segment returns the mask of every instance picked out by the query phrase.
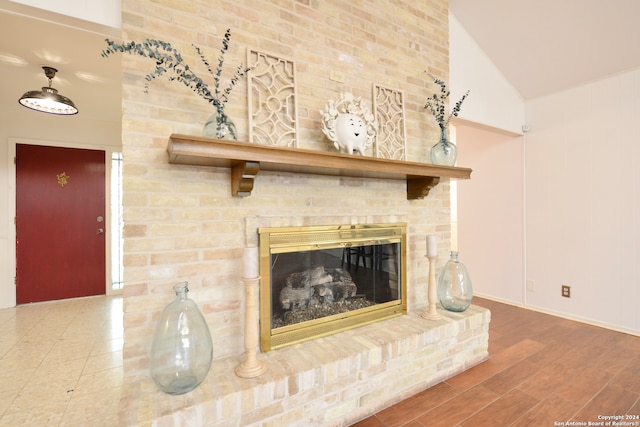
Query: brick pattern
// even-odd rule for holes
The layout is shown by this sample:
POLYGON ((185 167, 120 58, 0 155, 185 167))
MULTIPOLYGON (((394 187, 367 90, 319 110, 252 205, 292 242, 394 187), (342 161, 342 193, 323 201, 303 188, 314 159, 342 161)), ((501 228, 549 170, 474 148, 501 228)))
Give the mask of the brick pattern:
MULTIPOLYGON (((215 364, 243 354, 244 289, 240 280, 242 248, 257 235, 245 218, 282 217, 284 222, 328 223, 339 224, 347 222, 372 223, 381 216, 406 218, 408 229, 408 310, 418 313, 425 304, 428 266, 425 257, 425 235, 433 232, 440 236, 441 263, 446 262, 450 236, 449 184, 441 182, 424 201, 406 201, 405 182, 260 172, 250 198, 231 198, 228 169, 173 165, 167 163, 166 147, 170 133, 199 135, 212 107, 180 83, 163 78, 152 81, 148 93, 144 93, 145 76, 155 65, 148 58, 120 55, 123 68, 123 123, 125 254, 124 317, 124 361, 125 383, 148 379, 148 355, 156 322, 161 310, 173 299, 172 285, 185 279, 190 285, 190 296, 200 305, 213 334, 215 364)), ((199 46, 212 64, 216 65, 225 29, 231 27, 231 46, 225 57, 223 88, 240 63, 245 63, 248 47, 290 58, 296 62, 300 148, 333 150, 320 129, 320 110, 343 91, 350 91, 371 103, 373 82, 400 90, 405 94, 408 161, 428 161, 428 151, 439 136, 433 118, 422 109, 426 98, 433 90, 425 72, 448 78, 448 29, 446 0, 430 0, 426 2, 369 0, 359 2, 300 0, 189 1, 185 0, 122 0, 123 39, 140 41, 151 37, 172 43, 203 79, 214 84, 191 44, 199 46), (345 74, 344 84, 329 79, 331 70, 345 74)), ((233 90, 226 110, 239 129, 239 141, 247 138, 246 81, 241 81, 233 90)))
POLYGON ((416 314, 394 318, 331 336, 285 348, 261 357, 269 369, 259 378, 248 380, 239 379, 233 372, 241 358, 228 358, 215 364, 204 382, 194 391, 182 396, 169 396, 158 390, 150 380, 123 385, 119 426, 151 425, 151 419, 159 426, 183 425, 232 426, 347 426, 474 366, 487 358, 490 311, 473 305, 463 313, 441 312, 443 320, 426 321, 416 314))

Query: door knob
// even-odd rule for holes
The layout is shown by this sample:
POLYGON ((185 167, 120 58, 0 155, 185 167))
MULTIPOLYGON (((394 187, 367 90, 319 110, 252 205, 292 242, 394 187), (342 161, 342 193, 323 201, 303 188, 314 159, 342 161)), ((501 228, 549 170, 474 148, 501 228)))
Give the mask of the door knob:
POLYGON ((104 233, 104 229, 102 228, 98 228, 97 230, 97 234, 102 234, 104 233))

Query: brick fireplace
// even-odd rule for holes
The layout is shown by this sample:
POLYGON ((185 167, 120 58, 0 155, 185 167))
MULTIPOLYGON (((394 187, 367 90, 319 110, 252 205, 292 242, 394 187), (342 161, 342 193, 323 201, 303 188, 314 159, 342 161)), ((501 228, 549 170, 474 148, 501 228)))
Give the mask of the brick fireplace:
MULTIPOLYGON (((451 238, 450 192, 447 178, 436 182, 409 173, 411 185, 390 167, 384 173, 324 174, 306 173, 295 168, 266 168, 259 171, 249 197, 234 197, 229 165, 180 163, 166 153, 171 134, 199 136, 213 108, 180 84, 156 78, 144 92, 145 75, 154 67, 146 58, 122 55, 123 87, 124 286, 124 381, 120 415, 120 425, 265 425, 346 425, 486 358, 489 312, 475 307, 461 314, 443 313, 443 320, 429 321, 419 317, 427 303, 428 262, 425 257, 425 235, 434 234, 440 236, 438 269, 446 262, 451 238), (241 278, 243 248, 257 245, 259 227, 326 226, 406 222, 407 314, 259 355, 268 370, 256 379, 237 378, 233 370, 243 358, 245 291, 241 278), (215 363, 203 385, 183 396, 167 396, 158 391, 149 377, 148 355, 156 322, 163 307, 173 299, 172 285, 185 279, 190 284, 190 297, 198 303, 212 331, 215 363), (427 197, 407 197, 416 184, 420 195, 431 184, 427 197)), ((214 64, 225 28, 232 27, 231 46, 225 57, 224 83, 237 65, 246 61, 246 50, 253 47, 293 59, 296 64, 298 148, 329 154, 333 148, 320 129, 320 112, 329 100, 346 90, 369 101, 373 82, 404 92, 407 161, 425 165, 429 147, 438 140, 438 127, 423 110, 424 100, 432 91, 424 71, 448 79, 448 42, 447 1, 345 2, 341 0, 257 2, 251 0, 206 2, 142 0, 122 3, 123 40, 160 39, 176 45, 202 77, 209 77, 190 44, 198 45, 214 64)), ((247 86, 241 80, 231 94, 226 110, 238 129, 240 142, 248 138, 247 86)))
MULTIPOLYGON (((198 184, 199 197, 206 198, 213 188, 223 188, 211 204, 229 203, 241 205, 248 214, 237 223, 241 236, 237 249, 206 248, 202 262, 194 259, 193 271, 206 271, 203 275, 187 278, 192 284, 191 296, 198 302, 207 318, 214 340, 214 363, 206 380, 195 390, 183 396, 170 396, 159 391, 148 377, 145 354, 128 360, 129 368, 121 399, 120 421, 122 425, 136 425, 155 422, 160 425, 260 426, 264 425, 345 426, 435 384, 487 358, 489 310, 473 306, 464 313, 441 312, 442 320, 425 320, 420 314, 426 309, 428 264, 425 259, 427 234, 446 236, 450 228, 448 221, 448 185, 446 181, 432 188, 425 200, 408 200, 406 179, 361 178, 265 171, 256 176, 255 189, 249 197, 233 198, 230 166, 171 165, 184 174, 194 173, 206 177, 207 187, 198 184), (233 349, 241 344, 245 329, 240 320, 247 304, 243 299, 244 288, 240 279, 242 247, 258 245, 259 230, 276 229, 338 228, 346 225, 361 227, 400 223, 406 231, 406 314, 259 354, 259 359, 266 367, 266 372, 255 378, 239 378, 233 371, 243 360, 243 349, 233 349), (377 214, 353 215, 354 206, 341 206, 343 202, 354 203, 364 210, 369 203, 377 206, 377 214), (234 319, 240 326, 234 330, 237 339, 226 338, 224 333, 234 319), (223 299, 226 292, 234 296, 236 303, 223 299), (288 206, 287 212, 282 212, 282 206, 288 206)), ((184 217, 194 217, 183 222, 200 229, 202 221, 197 209, 185 208, 184 217)), ((156 288, 150 295, 126 298, 127 304, 149 304, 155 292, 163 296, 164 289, 156 288)), ((224 239, 225 233, 214 227, 207 245, 224 239)), ((148 323, 153 326, 155 312, 148 323)), ((439 267, 447 260, 442 255, 439 267)), ((219 208, 205 210, 219 213, 219 208)), ((446 247, 438 250, 446 255, 446 247)))

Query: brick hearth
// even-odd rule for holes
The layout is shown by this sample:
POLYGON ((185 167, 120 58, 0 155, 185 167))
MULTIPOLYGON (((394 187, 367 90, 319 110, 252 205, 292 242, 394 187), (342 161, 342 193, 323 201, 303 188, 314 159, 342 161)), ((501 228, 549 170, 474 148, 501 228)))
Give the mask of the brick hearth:
POLYGON ((256 379, 241 379, 232 372, 243 358, 233 357, 215 361, 206 380, 193 392, 180 396, 167 395, 158 390, 150 379, 124 385, 120 413, 120 425, 163 425, 250 426, 346 426, 456 374, 486 359, 488 354, 488 333, 490 313, 487 309, 472 305, 466 312, 456 313, 439 310, 444 319, 436 321, 424 320, 417 312, 259 355, 268 367, 267 372, 256 379))

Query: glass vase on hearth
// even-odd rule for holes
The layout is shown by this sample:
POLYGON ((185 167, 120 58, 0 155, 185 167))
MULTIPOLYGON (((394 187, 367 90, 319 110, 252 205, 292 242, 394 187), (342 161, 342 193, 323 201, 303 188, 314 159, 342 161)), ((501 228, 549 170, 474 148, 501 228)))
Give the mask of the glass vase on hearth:
POLYGON ((473 292, 471 281, 465 265, 458 260, 458 252, 451 252, 451 258, 442 269, 438 278, 437 287, 437 293, 438 299, 443 307, 447 310, 455 312, 462 312, 466 310, 472 302, 473 292))
POLYGON ((457 146, 447 138, 447 127, 440 127, 440 140, 430 149, 430 158, 432 164, 448 166, 454 166, 457 158, 457 146))
POLYGON ((150 357, 150 363, 151 377, 159 388, 166 393, 174 395, 187 393, 199 385, 206 377, 211 366, 213 354, 212 338, 205 319, 195 302, 186 296, 189 290, 187 282, 181 282, 173 287, 177 298, 163 309, 154 337, 150 357))

